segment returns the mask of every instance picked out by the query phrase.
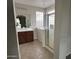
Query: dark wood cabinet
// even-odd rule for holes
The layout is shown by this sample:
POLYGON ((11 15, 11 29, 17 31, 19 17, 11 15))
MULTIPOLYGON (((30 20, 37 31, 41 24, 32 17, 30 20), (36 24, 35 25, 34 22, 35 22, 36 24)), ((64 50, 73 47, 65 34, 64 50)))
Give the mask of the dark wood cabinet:
POLYGON ((33 31, 26 31, 24 32, 18 32, 19 44, 30 42, 34 41, 33 40, 33 31))

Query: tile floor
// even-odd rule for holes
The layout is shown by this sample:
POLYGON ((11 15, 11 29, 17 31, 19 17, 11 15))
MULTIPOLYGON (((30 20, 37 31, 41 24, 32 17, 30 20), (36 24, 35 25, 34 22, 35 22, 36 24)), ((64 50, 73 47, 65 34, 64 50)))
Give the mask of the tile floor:
POLYGON ((29 43, 21 44, 20 47, 21 59, 53 59, 53 54, 49 51, 43 47, 42 48, 41 42, 40 42, 37 40, 34 41, 29 43))

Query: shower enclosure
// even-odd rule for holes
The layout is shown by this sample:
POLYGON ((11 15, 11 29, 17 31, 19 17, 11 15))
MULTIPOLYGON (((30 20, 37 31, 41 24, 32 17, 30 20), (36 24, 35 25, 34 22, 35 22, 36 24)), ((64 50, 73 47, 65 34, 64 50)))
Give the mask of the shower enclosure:
POLYGON ((46 47, 47 45, 50 49, 54 49, 54 36, 55 24, 55 12, 50 12, 52 13, 47 13, 47 19, 46 24, 47 22, 46 28, 47 26, 46 33, 46 47))

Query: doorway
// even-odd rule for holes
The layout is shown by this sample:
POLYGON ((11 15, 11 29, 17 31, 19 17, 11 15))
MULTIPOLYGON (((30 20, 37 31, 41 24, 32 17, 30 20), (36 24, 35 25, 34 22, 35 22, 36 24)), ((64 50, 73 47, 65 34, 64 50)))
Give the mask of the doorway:
MULTIPOLYGON (((47 32, 47 33, 49 37, 46 38, 45 34, 46 36, 46 28, 47 26, 43 26, 46 24, 43 24, 47 22, 44 21, 47 20, 46 16, 47 10, 45 13, 45 10, 52 9, 53 9, 50 3, 48 4, 47 2, 49 1, 44 2, 46 1, 44 0, 40 2, 37 0, 37 1, 38 2, 40 3, 40 5, 37 5, 38 4, 36 3, 35 3, 36 5, 32 5, 31 4, 29 0, 27 0, 27 3, 26 1, 26 0, 25 1, 26 3, 25 3, 19 4, 21 3, 19 0, 18 4, 15 0, 15 6, 16 18, 15 20, 16 26, 16 30, 18 35, 19 47, 20 50, 19 50, 21 58, 22 59, 27 59, 25 58, 30 59, 38 59, 36 58, 41 59, 51 59, 55 56, 54 55, 47 47, 46 49, 46 44, 48 44, 50 45, 48 46, 52 48, 52 46, 54 46, 54 43, 50 35, 52 35, 55 33, 52 33, 52 30, 53 26, 52 28, 53 24, 51 23, 52 19, 52 16, 54 19, 54 15, 50 14, 48 14, 48 18, 49 18, 47 23, 50 24, 48 26, 48 28, 49 32, 47 32), (25 21, 23 21, 23 18, 18 18, 18 19, 22 21, 18 22, 20 23, 19 25, 16 21, 17 21, 17 18, 18 15, 22 15, 25 16, 25 21), (23 23, 24 26, 22 27, 21 28, 21 23, 23 23), (48 39, 47 43, 45 43, 45 42, 47 38, 48 38, 48 39), (30 3, 28 4, 27 4, 28 1, 30 3), (41 2, 42 4, 43 2, 42 6, 41 6, 41 2), (20 25, 20 27, 18 26, 20 25)), ((34 0, 32 3, 35 1, 36 2, 36 1, 36 0, 34 0)), ((50 49, 52 50, 54 49, 50 49)), ((22 1, 24 2, 23 0, 22 1)))
POLYGON ((53 52, 54 54, 54 36, 55 24, 55 11, 53 9, 51 12, 50 10, 47 14, 47 22, 46 20, 47 25, 45 26, 47 26, 46 33, 46 44, 47 48, 53 52))
POLYGON ((49 21, 49 28, 48 26, 49 30, 48 29, 49 36, 49 48, 50 46, 53 50, 54 46, 54 36, 55 24, 55 13, 52 13, 48 15, 49 19, 48 17, 49 21))

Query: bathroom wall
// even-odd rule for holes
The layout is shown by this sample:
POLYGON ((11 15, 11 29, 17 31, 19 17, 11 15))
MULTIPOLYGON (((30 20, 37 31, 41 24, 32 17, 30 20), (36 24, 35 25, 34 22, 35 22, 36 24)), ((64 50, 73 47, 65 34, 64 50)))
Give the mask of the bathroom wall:
POLYGON ((17 3, 15 3, 15 8, 16 6, 15 10, 16 8, 16 15, 23 15, 27 16, 28 19, 31 20, 31 28, 35 29, 34 30, 34 39, 38 39, 37 36, 36 21, 36 11, 40 11, 44 12, 44 9, 42 8, 40 8, 32 6, 25 5, 17 3))
POLYGON ((55 59, 66 59, 66 56, 70 54, 71 52, 71 17, 70 13, 71 15, 70 11, 71 13, 70 5, 70 3, 71 5, 70 0, 56 0, 55 8, 56 6, 55 11, 56 13, 55 18, 56 22, 55 33, 55 59))
POLYGON ((16 11, 16 15, 20 14, 29 15, 30 15, 31 19, 31 23, 33 27, 34 26, 36 25, 36 11, 42 11, 43 12, 44 11, 43 8, 41 8, 30 6, 17 3, 15 3, 16 11))
POLYGON ((48 12, 54 10, 55 10, 55 5, 52 5, 46 8, 47 13, 48 12))
POLYGON ((38 40, 44 44, 45 40, 45 29, 37 29, 37 33, 38 31, 37 36, 38 36, 38 40))

